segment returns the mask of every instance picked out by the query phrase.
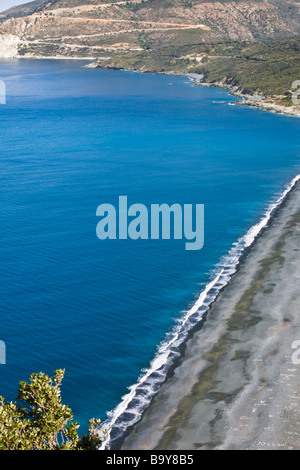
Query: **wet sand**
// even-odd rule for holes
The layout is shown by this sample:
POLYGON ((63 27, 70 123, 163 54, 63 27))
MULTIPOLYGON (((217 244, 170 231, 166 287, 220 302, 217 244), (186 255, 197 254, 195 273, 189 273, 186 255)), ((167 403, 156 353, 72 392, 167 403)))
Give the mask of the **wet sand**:
POLYGON ((151 404, 123 442, 122 450, 142 449, 173 450, 230 449, 241 450, 300 449, 300 365, 293 363, 292 356, 295 351, 292 347, 294 341, 300 341, 300 186, 298 182, 264 231, 251 248, 241 263, 237 272, 209 309, 204 326, 188 339, 178 365, 153 400, 151 404))

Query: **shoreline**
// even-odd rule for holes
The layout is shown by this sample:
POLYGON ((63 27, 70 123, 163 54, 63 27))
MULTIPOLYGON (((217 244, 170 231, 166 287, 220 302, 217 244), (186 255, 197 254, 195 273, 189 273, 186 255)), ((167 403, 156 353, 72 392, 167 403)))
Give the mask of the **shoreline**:
MULTIPOLYGON (((222 272, 219 277, 218 275, 212 283, 211 283, 210 287, 207 292, 209 292, 210 289, 218 289, 219 287, 219 283, 221 276, 222 272)), ((198 304, 192 308, 194 314, 196 312, 199 305, 198 304)), ((186 346, 183 342, 179 347, 179 351, 186 346)), ((269 216, 269 218, 274 215, 272 214, 274 213, 270 212, 269 216)), ((265 227, 259 227, 259 229, 258 233, 260 232, 261 228, 265 229, 263 228, 265 227)), ((218 296, 220 292, 221 292, 223 288, 220 290, 218 290, 218 296)), ((239 265, 241 260, 239 257, 238 265, 239 265)), ((289 192, 289 196, 292 191, 290 188, 289 192)), ((245 248, 245 247, 243 245, 242 250, 243 252, 245 248)), ((159 368, 158 368, 154 371, 158 372, 159 370, 159 368)), ((173 371, 175 371, 175 367, 173 367, 173 371)), ((252 247, 252 243, 249 244, 251 245, 248 245, 252 247)), ((189 318, 190 317, 187 317, 187 321, 189 318)), ((180 356, 180 361, 181 359, 181 354, 180 356)), ((229 275, 230 278, 232 276, 230 275, 229 275)), ((214 299, 211 301, 214 302, 214 299)), ((191 329, 188 331, 191 332, 191 329)), ((280 203, 281 204, 282 200, 280 203)), ((255 237, 257 236, 256 234, 255 237)), ((247 249, 247 244, 246 247, 247 249)), ((236 267, 235 265, 234 268, 236 267)), ((202 320, 203 316, 201 319, 202 320)), ((228 272, 227 275, 228 276, 228 272)))
POLYGON ((186 341, 184 351, 172 375, 165 381, 140 420, 124 438, 120 445, 122 450, 155 449, 161 450, 208 449, 220 450, 227 449, 241 450, 264 449, 300 449, 300 434, 296 431, 300 420, 298 406, 300 395, 299 383, 300 377, 300 366, 292 364, 293 342, 300 339, 300 321, 297 314, 300 307, 300 296, 296 282, 300 273, 297 261, 300 251, 300 184, 298 180, 278 208, 265 229, 257 238, 241 262, 237 271, 209 308, 205 322, 201 329, 195 330, 186 341))
MULTIPOLYGON (((231 103, 231 105, 250 107, 285 116, 300 117, 300 105, 285 106, 277 104, 271 100, 267 101, 264 97, 256 95, 247 95, 238 91, 238 87, 229 85, 222 82, 215 82, 215 83, 203 81, 204 75, 194 73, 184 72, 164 71, 150 70, 128 69, 113 67, 101 67, 99 60, 88 65, 87 68, 100 68, 111 70, 116 70, 133 71, 139 73, 149 73, 171 75, 186 76, 193 82, 195 86, 202 86, 221 89, 228 90, 229 94, 241 99, 243 101, 236 101, 231 103)), ((106 62, 104 58, 102 62, 106 62)))
MULTIPOLYGON (((222 83, 216 83, 204 82, 200 79, 195 78, 195 84, 207 87, 217 88, 224 89, 228 90, 229 94, 238 98, 242 98, 242 101, 238 101, 231 103, 232 105, 250 107, 277 114, 295 117, 300 117, 300 105, 287 106, 279 105, 271 101, 265 100, 265 98, 261 96, 253 95, 246 95, 238 91, 237 87, 233 87, 222 83)), ((189 75, 193 80, 192 74, 189 74, 189 75)))
POLYGON ((300 186, 300 175, 296 175, 285 188, 275 202, 270 203, 260 221, 254 225, 235 243, 230 251, 220 261, 220 270, 206 286, 182 318, 180 323, 170 334, 172 338, 160 344, 156 355, 148 368, 143 370, 141 375, 136 383, 129 387, 130 392, 124 396, 118 406, 109 414, 109 418, 101 428, 106 430, 107 436, 101 447, 101 451, 107 448, 114 449, 119 449, 128 435, 130 436, 135 428, 151 408, 157 394, 160 395, 160 391, 172 377, 181 361, 187 344, 191 336, 202 328, 205 324, 208 313, 228 286, 257 242, 263 235, 272 221, 290 196, 295 188, 300 186))
MULTIPOLYGON (((169 71, 146 70, 128 69, 113 67, 104 67, 100 66, 99 58, 93 57, 74 57, 52 56, 47 57, 43 56, 20 56, 7 57, 0 57, 0 60, 67 60, 88 61, 92 62, 84 67, 89 68, 102 68, 110 70, 130 71, 140 73, 148 73, 170 75, 180 75, 188 77, 196 86, 202 86, 221 89, 228 90, 229 94, 242 100, 233 102, 230 105, 250 107, 268 112, 285 116, 300 117, 300 105, 287 106, 279 105, 271 101, 267 101, 261 97, 246 95, 239 92, 236 86, 232 86, 219 82, 214 83, 203 81, 204 75, 186 72, 177 73, 171 70, 169 71)), ((104 63, 107 58, 106 58, 101 59, 104 63)))
MULTIPOLYGON (((215 288, 215 286, 219 283, 220 277, 217 277, 214 281, 211 286, 211 288, 215 288)), ((168 371, 167 375, 168 375, 170 370, 171 370, 173 374, 173 371, 176 369, 177 365, 171 365, 171 367, 168 371)), ((185 342, 179 345, 179 351, 182 351, 182 347, 184 349, 186 345, 185 346, 185 342)), ((219 296, 220 292, 222 292, 223 288, 224 288, 225 290, 226 286, 227 285, 223 286, 221 290, 219 290, 217 295, 219 296)), ((188 335, 193 330, 191 329, 189 329, 188 335)), ((240 264, 241 259, 239 258, 238 264, 240 264)), ((202 319, 205 317, 201 317, 200 321, 202 322, 202 319)), ((291 190, 288 192, 290 193, 293 191, 291 190)), ((211 301, 213 302, 216 300, 214 299, 211 301)), ((181 353, 179 359, 181 360, 181 353)), ((252 243, 251 245, 250 244, 252 250, 252 243)), ((157 367, 156 371, 159 370, 157 367)), ((194 307, 195 313, 196 311, 194 307)), ((207 315, 206 311, 205 314, 206 315, 207 315)), ((196 328, 196 330, 198 329, 200 328, 196 328)), ((262 227, 263 229, 265 228, 263 227, 262 227)), ((64 59, 67 60, 69 59, 64 59)))

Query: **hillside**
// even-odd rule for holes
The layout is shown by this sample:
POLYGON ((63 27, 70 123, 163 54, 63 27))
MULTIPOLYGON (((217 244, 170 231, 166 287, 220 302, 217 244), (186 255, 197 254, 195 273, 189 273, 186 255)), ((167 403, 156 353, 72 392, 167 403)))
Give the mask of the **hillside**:
POLYGON ((258 93, 280 97, 282 103, 289 104, 288 93, 293 81, 300 78, 299 46, 300 28, 300 4, 293 0, 263 0, 239 1, 221 0, 145 0, 123 1, 99 0, 38 0, 25 5, 12 8, 0 15, 0 57, 60 57, 105 58, 97 66, 128 68, 144 71, 171 71, 181 73, 202 73, 209 82, 237 87, 241 92, 258 93))
MULTIPOLYGON (((147 48, 155 48, 168 44, 186 45, 219 40, 250 41, 271 38, 291 37, 300 33, 300 5, 293 0, 277 1, 231 1, 167 0, 143 0, 109 2, 104 0, 38 0, 25 5, 10 9, 2 15, 0 31, 2 39, 6 37, 15 42, 15 56, 18 52, 23 55, 96 57, 104 53, 120 51, 135 51, 147 48)), ((0 53, 3 57, 5 52, 2 46, 0 53)))

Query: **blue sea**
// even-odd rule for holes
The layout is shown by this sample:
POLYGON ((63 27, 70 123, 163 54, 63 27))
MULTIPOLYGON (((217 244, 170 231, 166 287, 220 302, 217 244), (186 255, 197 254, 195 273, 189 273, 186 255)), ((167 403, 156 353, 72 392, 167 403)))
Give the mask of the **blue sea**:
POLYGON ((192 85, 189 77, 145 74, 131 72, 85 68, 86 62, 61 60, 1 60, 0 79, 6 83, 7 105, 0 105, 0 180, 1 214, 0 250, 0 304, 1 320, 0 339, 6 343, 6 365, 0 365, 0 394, 10 401, 16 398, 19 380, 28 380, 30 373, 42 371, 50 375, 58 368, 66 369, 62 389, 63 401, 71 407, 83 433, 87 431, 88 420, 93 417, 105 420, 112 438, 118 436, 139 418, 179 353, 179 347, 188 332, 201 318, 209 303, 228 279, 243 249, 253 241, 253 227, 264 225, 281 196, 300 172, 300 119, 232 105, 236 99, 223 90, 192 85), (205 241, 202 250, 187 251, 183 240, 99 240, 96 235, 96 208, 105 202, 118 206, 118 196, 127 196, 129 204, 205 204, 205 241))

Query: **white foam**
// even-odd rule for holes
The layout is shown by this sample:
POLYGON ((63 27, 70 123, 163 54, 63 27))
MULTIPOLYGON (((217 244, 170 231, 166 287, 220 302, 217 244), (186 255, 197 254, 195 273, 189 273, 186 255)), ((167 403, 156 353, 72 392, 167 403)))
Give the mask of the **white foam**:
POLYGON ((229 281, 231 276, 235 273, 241 257, 245 250, 252 245, 255 239, 267 225, 275 211, 300 179, 300 174, 294 178, 276 201, 270 204, 261 220, 250 228, 245 235, 235 242, 227 255, 223 257, 212 273, 213 280, 208 283, 196 301, 188 311, 184 312, 182 317, 178 321, 173 330, 166 335, 166 339, 159 345, 156 355, 147 369, 143 369, 137 382, 128 388, 129 392, 123 396, 118 406, 107 414, 108 418, 103 424, 100 433, 105 429, 106 435, 99 450, 109 449, 112 441, 122 436, 125 431, 139 420, 143 411, 147 408, 153 396, 165 379, 170 366, 179 355, 179 347, 186 338, 191 327, 201 320, 205 312, 216 298, 221 290, 229 281), (210 292, 215 288, 215 293, 210 292))

